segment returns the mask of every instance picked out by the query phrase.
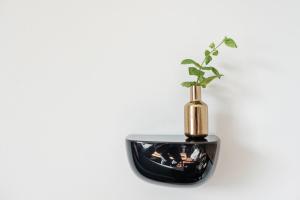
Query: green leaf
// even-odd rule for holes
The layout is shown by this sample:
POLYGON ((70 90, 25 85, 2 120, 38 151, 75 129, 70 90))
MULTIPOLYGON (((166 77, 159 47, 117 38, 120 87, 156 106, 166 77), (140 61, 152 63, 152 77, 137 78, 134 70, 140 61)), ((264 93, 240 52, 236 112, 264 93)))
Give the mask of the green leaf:
MULTIPOLYGON (((199 84, 204 78, 204 76, 199 76, 198 75, 198 79, 197 83, 199 80, 198 86, 200 86, 200 84, 199 84)), ((204 75, 204 73, 202 74, 204 75)))
POLYGON ((205 78, 201 81, 200 85, 205 88, 208 84, 216 78, 218 78, 218 76, 211 76, 206 78, 205 78))
POLYGON ((216 68, 212 67, 204 67, 201 69, 206 70, 210 70, 220 79, 223 75, 219 73, 219 72, 216 68))
POLYGON ((213 42, 208 46, 212 49, 214 49, 215 48, 215 44, 213 42))
POLYGON ((213 51, 212 55, 217 56, 218 54, 218 50, 214 50, 216 51, 213 51))
POLYGON ((205 54, 204 52, 205 56, 206 56, 210 55, 210 51, 209 50, 205 50, 205 54))
POLYGON ((229 47, 233 48, 237 48, 237 46, 235 42, 232 38, 225 37, 224 40, 225 45, 227 45, 229 47))
POLYGON ((190 87, 196 84, 196 82, 183 82, 180 84, 184 87, 190 87))
POLYGON ((205 63, 206 65, 209 64, 212 59, 212 57, 210 56, 206 56, 205 59, 205 63))
POLYGON ((185 59, 180 63, 185 65, 186 64, 192 64, 200 68, 202 66, 200 64, 195 61, 191 59, 185 59))
POLYGON ((212 70, 213 67, 204 67, 201 69, 206 70, 212 70))
POLYGON ((203 72, 198 69, 194 67, 189 67, 189 75, 194 75, 200 77, 204 75, 204 72, 203 72))
POLYGON ((220 74, 216 68, 213 68, 212 71, 219 79, 223 76, 225 75, 221 74, 220 74))
POLYGON ((194 60, 190 59, 185 59, 183 60, 182 60, 181 64, 193 64, 196 62, 194 60))

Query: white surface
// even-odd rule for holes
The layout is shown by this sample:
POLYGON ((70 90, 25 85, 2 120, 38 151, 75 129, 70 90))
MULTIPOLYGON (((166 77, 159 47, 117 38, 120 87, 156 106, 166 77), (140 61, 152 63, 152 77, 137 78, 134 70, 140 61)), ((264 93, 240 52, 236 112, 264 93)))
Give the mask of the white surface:
POLYGON ((0 200, 75 200, 122 199, 151 200, 155 199, 260 200, 300 199, 299 122, 299 87, 300 83, 299 48, 300 25, 299 1, 288 0, 266 1, 259 0, 237 1, 232 0, 218 1, 181 1, 89 0, 85 1, 57 0, 48 1, 28 0, 0 0, 0 196, 0 200), (220 49, 220 55, 214 64, 220 66, 225 76, 221 81, 215 81, 203 95, 209 106, 210 130, 222 138, 220 158, 215 175, 203 186, 192 188, 176 188, 153 185, 138 179, 129 168, 125 150, 124 139, 127 134, 147 130, 148 132, 179 131, 183 129, 183 106, 188 99, 186 90, 178 84, 187 79, 186 69, 178 64, 184 57, 199 58, 204 49, 211 41, 220 39, 225 35, 233 36, 239 45, 237 50, 224 48, 220 49))

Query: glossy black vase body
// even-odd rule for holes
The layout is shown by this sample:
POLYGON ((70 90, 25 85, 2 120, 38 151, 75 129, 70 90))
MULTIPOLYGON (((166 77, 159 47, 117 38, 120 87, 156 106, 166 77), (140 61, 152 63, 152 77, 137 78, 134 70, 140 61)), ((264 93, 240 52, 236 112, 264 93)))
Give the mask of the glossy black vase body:
POLYGON ((131 135, 126 138, 126 143, 129 160, 133 170, 139 174, 152 180, 169 183, 183 184, 194 183, 202 183, 212 174, 215 168, 218 155, 220 141, 218 137, 210 135, 203 139, 195 140, 190 141, 183 136, 179 135, 131 135))

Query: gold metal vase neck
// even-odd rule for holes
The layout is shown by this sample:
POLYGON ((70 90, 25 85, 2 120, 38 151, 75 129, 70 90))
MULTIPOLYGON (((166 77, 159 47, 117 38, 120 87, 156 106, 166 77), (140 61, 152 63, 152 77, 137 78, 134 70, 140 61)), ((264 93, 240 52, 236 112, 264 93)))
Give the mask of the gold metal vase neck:
POLYGON ((201 86, 193 86, 191 87, 190 88, 190 101, 201 101, 201 86))
POLYGON ((186 103, 184 107, 184 131, 186 136, 190 138, 202 138, 208 135, 208 108, 206 104, 201 100, 201 87, 199 86, 192 86, 190 89, 190 102, 186 103))

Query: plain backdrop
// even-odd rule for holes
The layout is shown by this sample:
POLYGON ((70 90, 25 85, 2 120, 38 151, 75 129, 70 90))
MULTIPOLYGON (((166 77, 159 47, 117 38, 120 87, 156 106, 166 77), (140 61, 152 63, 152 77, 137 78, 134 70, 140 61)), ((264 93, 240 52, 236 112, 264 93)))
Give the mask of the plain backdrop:
POLYGON ((299 63, 300 3, 296 0, 225 0, 221 1, 136 0, 0 0, 0 200, 115 200, 120 199, 141 200, 165 199, 248 200, 283 199, 300 200, 300 158, 299 105, 300 67, 299 63), (219 56, 213 62, 225 76, 211 84, 203 93, 203 100, 209 105, 209 128, 211 133, 219 136, 222 141, 218 165, 213 177, 203 185, 195 187, 176 187, 151 184, 136 177, 128 165, 125 148, 125 136, 131 133, 149 134, 183 132, 183 106, 188 100, 188 90, 180 86, 180 82, 188 80, 187 69, 179 64, 183 58, 203 59, 203 52, 210 42, 221 40, 225 35, 235 38, 239 49, 221 48, 219 56))

